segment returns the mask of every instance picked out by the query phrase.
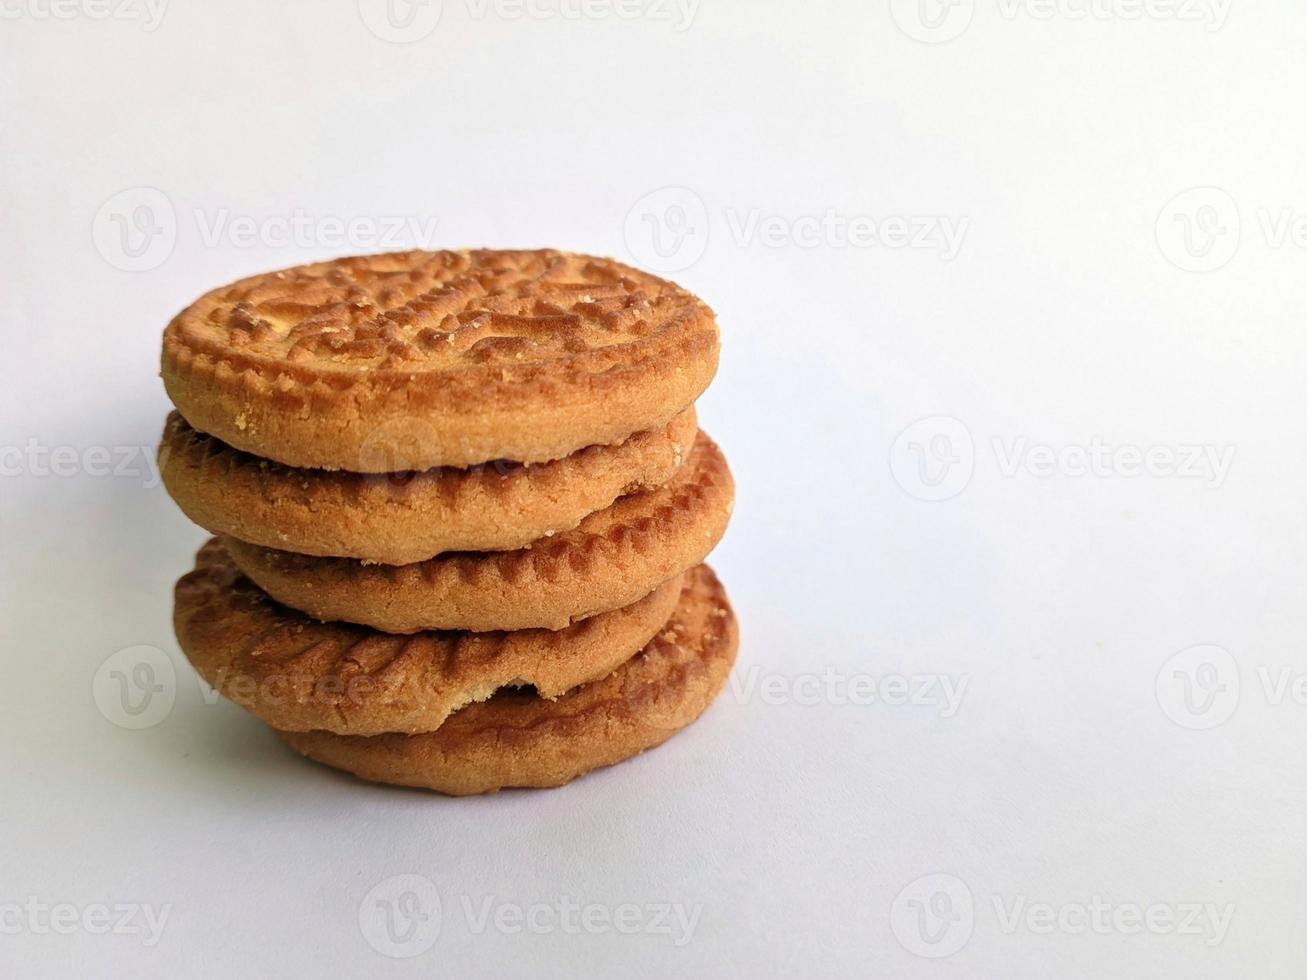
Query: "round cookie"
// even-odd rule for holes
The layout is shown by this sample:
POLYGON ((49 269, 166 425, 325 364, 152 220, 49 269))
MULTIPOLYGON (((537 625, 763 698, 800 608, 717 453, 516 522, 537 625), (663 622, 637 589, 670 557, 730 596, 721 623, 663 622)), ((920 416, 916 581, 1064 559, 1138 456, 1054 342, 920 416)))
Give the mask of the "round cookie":
POLYGON ((696 719, 724 685, 738 648, 738 626, 722 586, 707 565, 689 571, 678 606, 663 630, 638 654, 606 678, 587 684, 551 702, 526 691, 506 691, 456 712, 439 730, 421 735, 390 734, 373 737, 342 736, 324 732, 278 732, 296 750, 314 760, 371 781, 430 789, 455 796, 489 792, 508 787, 549 787, 561 785, 596 768, 620 762, 661 743, 696 719))
POLYGON ((190 425, 239 449, 292 466, 377 472, 468 466, 502 458, 529 463, 561 458, 587 446, 613 444, 633 433, 661 428, 696 400, 715 374, 720 344, 714 314, 703 302, 677 285, 609 259, 548 250, 520 251, 475 250, 395 253, 339 259, 251 277, 203 295, 171 321, 163 336, 162 375, 168 394, 190 425))
POLYGON ((158 456, 164 487, 189 518, 206 529, 255 544, 308 555, 347 557, 394 565, 418 562, 447 551, 493 551, 519 549, 539 538, 575 528, 586 515, 607 507, 621 495, 666 483, 689 454, 698 430, 693 406, 660 430, 635 434, 617 445, 588 447, 559 460, 533 465, 500 462, 467 469, 442 468, 402 474, 372 474, 292 468, 242 452, 192 428, 176 411, 168 418, 158 456))
POLYGON ((541 627, 558 630, 586 617, 634 603, 670 577, 702 561, 724 533, 733 504, 733 484, 727 464, 718 447, 701 431, 687 460, 665 486, 620 498, 611 507, 586 517, 576 529, 549 537, 517 551, 449 554, 402 566, 367 564, 351 559, 317 558, 256 546, 228 537, 223 540, 234 563, 274 599, 319 619, 361 623, 391 633, 409 633, 424 629, 508 630, 541 627))
POLYGON ((471 634, 427 632, 399 637, 348 624, 318 622, 272 601, 238 571, 215 538, 199 550, 195 570, 180 578, 175 589, 174 626, 181 648, 206 683, 276 728, 291 730, 318 729, 353 735, 434 731, 453 712, 470 703, 485 700, 502 687, 532 685, 540 697, 552 700, 578 685, 607 676, 642 647, 664 626, 681 596, 681 575, 673 578, 636 604, 591 618, 561 631, 533 630, 471 634))

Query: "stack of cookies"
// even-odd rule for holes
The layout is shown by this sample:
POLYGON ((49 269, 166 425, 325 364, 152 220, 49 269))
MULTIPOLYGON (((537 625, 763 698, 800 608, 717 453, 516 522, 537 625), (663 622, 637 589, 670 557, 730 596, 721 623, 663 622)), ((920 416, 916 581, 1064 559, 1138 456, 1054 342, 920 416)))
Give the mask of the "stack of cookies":
POLYGON ((721 585, 703 560, 724 533, 734 499, 730 472, 717 446, 698 428, 694 404, 716 371, 720 339, 712 310, 679 286, 612 261, 552 250, 399 253, 337 260, 244 279, 202 297, 172 320, 163 337, 162 374, 176 410, 167 423, 159 453, 163 483, 186 515, 214 534, 175 589, 175 626, 182 649, 207 683, 269 724, 304 756, 373 780, 466 795, 512 786, 554 786, 657 745, 698 717, 722 687, 735 655, 738 627, 721 585))

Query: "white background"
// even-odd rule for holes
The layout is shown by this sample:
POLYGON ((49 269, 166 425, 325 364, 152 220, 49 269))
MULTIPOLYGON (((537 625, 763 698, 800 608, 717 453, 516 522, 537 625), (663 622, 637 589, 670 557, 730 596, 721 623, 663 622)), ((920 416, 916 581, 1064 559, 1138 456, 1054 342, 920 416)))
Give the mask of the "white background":
POLYGON ((1288 223, 1307 214, 1306 11, 1297 0, 838 2, 704 1, 690 11, 597 3, 580 19, 478 0, 447 0, 434 28, 428 6, 391 42, 380 2, 172 2, 161 17, 99 18, 94 0, 48 18, 48 0, 6 0, 1 28, 3 382, 0 973, 16 976, 1177 976, 1301 976, 1307 967, 1307 707, 1277 685, 1307 673, 1303 526, 1307 249, 1288 223), (744 639, 733 684, 698 724, 657 751, 559 790, 459 800, 371 787, 297 760, 251 716, 205 698, 170 633, 171 588, 202 540, 142 468, 168 408, 156 371, 159 334, 170 315, 204 290, 242 275, 318 257, 412 245, 559 245, 662 268, 713 304, 725 332, 721 371, 699 414, 729 455, 740 488, 734 524, 713 560, 739 611, 744 639), (495 907, 640 905, 635 934, 567 929, 536 912, 539 934, 476 923, 487 898, 495 907), (159 648, 157 725, 121 728, 109 672, 140 658, 139 645, 159 648), (123 928, 101 936, 92 906, 125 903, 168 914, 159 941, 123 928), (848 692, 894 694, 896 677, 965 685, 960 704, 889 704, 848 692), (1227 929, 1133 931, 1131 913, 1152 906, 1156 930, 1193 902, 1232 912, 1227 929), (409 960, 385 957, 384 910, 426 912, 414 921, 409 960), (691 936, 652 932, 650 902, 700 910, 691 936), (1163 465, 1189 446, 1231 462, 1221 473, 1163 465), (413 220, 389 241, 332 222, 413 220), (925 230, 921 249, 896 241, 894 217, 925 230), (73 907, 65 936, 32 903, 73 907), (103 475, 95 446, 128 460, 128 475, 103 475), (955 255, 931 244, 943 227, 966 229, 955 255), (1081 448, 1125 449, 1082 474, 1081 448), (1097 899, 1110 910, 1097 929, 1079 913, 1097 899), (293 218, 309 229, 288 245, 278 233, 293 218), (58 475, 42 453, 67 446, 58 475))

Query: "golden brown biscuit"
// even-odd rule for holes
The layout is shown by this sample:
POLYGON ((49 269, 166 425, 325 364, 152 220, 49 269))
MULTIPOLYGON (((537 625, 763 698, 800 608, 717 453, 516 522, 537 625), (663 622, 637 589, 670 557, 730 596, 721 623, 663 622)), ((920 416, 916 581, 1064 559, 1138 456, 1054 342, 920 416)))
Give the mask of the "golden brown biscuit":
POLYGON ((436 732, 412 735, 342 736, 324 732, 278 732, 292 747, 312 759, 371 781, 431 789, 456 796, 487 792, 507 787, 549 787, 561 785, 594 769, 619 762, 659 744, 698 718, 724 684, 738 648, 738 626, 724 591, 710 568, 701 565, 687 574, 680 602, 665 628, 640 653, 604 679, 582 686, 552 702, 525 691, 506 691, 457 712, 436 732))
POLYGON ((351 559, 315 558, 257 546, 228 537, 223 540, 232 559, 245 574, 277 600, 319 619, 352 621, 392 633, 411 633, 422 629, 511 630, 539 627, 558 629, 591 615, 632 604, 659 584, 703 560, 724 533, 733 503, 733 483, 725 460, 717 446, 701 431, 688 459, 666 486, 621 498, 613 506, 587 517, 576 529, 534 542, 530 547, 509 552, 454 553, 403 566, 367 564, 351 559))
POLYGON ((272 601, 236 569, 215 538, 198 551, 195 570, 180 578, 175 589, 174 627, 182 649, 199 674, 218 691, 275 727, 291 730, 321 729, 342 734, 371 735, 387 732, 435 731, 455 709, 487 698, 503 687, 532 685, 541 697, 551 700, 578 685, 606 676, 640 650, 667 621, 681 595, 681 575, 673 578, 636 604, 594 617, 561 631, 538 630, 486 633, 425 632, 401 637, 347 624, 318 622, 272 601))
POLYGON ((714 314, 703 302, 675 284, 608 259, 561 252, 478 250, 398 253, 339 259, 248 278, 206 294, 171 320, 163 339, 162 374, 167 392, 189 424, 237 448, 290 466, 382 472, 472 465, 498 459, 540 463, 665 425, 703 393, 716 370, 719 340, 714 314), (377 446, 389 447, 404 443, 402 466, 377 446))
POLYGON ((175 411, 168 420, 158 453, 164 487, 189 518, 212 532, 229 534, 247 542, 308 555, 349 557, 389 564, 417 563, 445 551, 489 551, 518 549, 546 535, 575 528, 586 515, 609 506, 618 496, 666 483, 690 452, 698 429, 693 406, 660 430, 635 434, 618 445, 589 447, 555 462, 531 465, 500 463, 465 469, 444 468, 404 474, 371 474, 291 468, 234 449, 190 427, 175 411))

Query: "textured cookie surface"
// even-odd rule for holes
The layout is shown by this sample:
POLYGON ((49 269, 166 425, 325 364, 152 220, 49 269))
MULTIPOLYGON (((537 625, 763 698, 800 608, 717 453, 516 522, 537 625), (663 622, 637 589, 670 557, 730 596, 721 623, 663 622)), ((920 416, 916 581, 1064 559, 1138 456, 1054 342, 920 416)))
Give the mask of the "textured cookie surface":
POLYGON ((714 314, 703 302, 673 283, 607 259, 548 250, 520 251, 401 252, 342 259, 251 277, 208 293, 175 317, 163 335, 162 375, 170 397, 190 425, 244 451, 293 466, 380 472, 471 465, 499 459, 539 463, 665 425, 698 398, 716 371, 719 342, 714 314))
POLYGON ((576 529, 544 539, 517 551, 449 554, 402 566, 368 564, 350 559, 317 558, 256 546, 228 537, 224 539, 229 554, 242 571, 277 600, 319 619, 360 623, 394 634, 426 629, 504 630, 540 627, 560 629, 580 619, 636 602, 663 582, 703 560, 724 533, 733 503, 733 482, 720 449, 701 431, 687 460, 665 486, 620 498, 611 507, 586 517, 576 529))
POLYGON ((321 732, 279 733, 293 748, 313 759, 372 781, 432 789, 454 795, 482 793, 509 787, 548 787, 561 785, 593 769, 619 762, 661 743, 697 718, 723 686, 738 647, 738 628, 721 584, 705 565, 689 572, 678 606, 662 631, 636 656, 605 678, 578 688, 555 701, 547 701, 527 691, 505 691, 453 714, 441 729, 427 734, 354 737, 321 732))
POLYGON ((228 534, 247 542, 308 555, 349 557, 390 564, 414 563, 448 551, 492 551, 518 549, 546 535, 575 528, 585 516, 609 506, 618 496, 667 482, 690 453, 698 429, 692 407, 663 429, 635 434, 616 446, 592 446, 555 461, 539 464, 493 463, 466 469, 443 468, 402 474, 368 474, 287 467, 237 450, 190 427, 177 412, 169 417, 158 453, 164 487, 190 519, 212 532, 228 534))
POLYGON ((272 601, 235 569, 216 538, 199 550, 195 570, 180 578, 175 591, 174 623, 180 645, 194 667, 211 686, 273 726, 291 730, 319 729, 344 734, 369 735, 385 732, 427 732, 437 729, 452 712, 471 702, 483 701, 502 687, 532 685, 541 698, 552 699, 581 684, 607 676, 639 650, 666 624, 682 593, 680 575, 631 606, 594 617, 561 631, 531 630, 503 633, 422 633, 398 637, 347 624, 318 622, 272 601))

